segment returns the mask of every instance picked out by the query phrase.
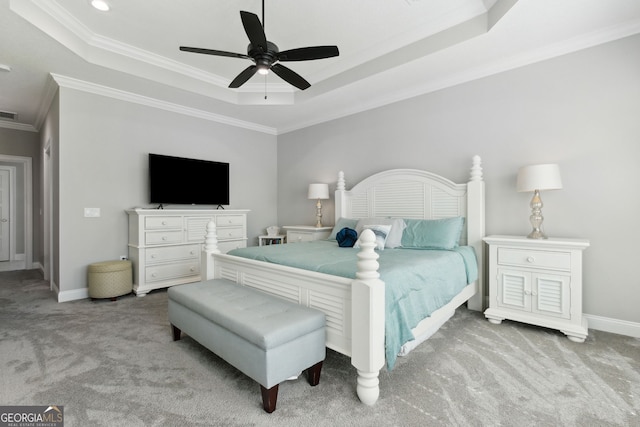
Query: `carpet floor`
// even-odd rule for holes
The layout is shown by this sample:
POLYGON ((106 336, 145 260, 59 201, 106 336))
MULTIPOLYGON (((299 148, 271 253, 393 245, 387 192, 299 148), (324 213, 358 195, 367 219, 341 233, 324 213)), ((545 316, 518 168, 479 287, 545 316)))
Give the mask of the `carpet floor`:
POLYGON ((114 302, 82 300, 59 304, 38 270, 0 273, 0 405, 64 405, 65 427, 88 426, 512 426, 640 426, 640 339, 591 330, 588 339, 582 344, 571 342, 560 332, 507 321, 495 326, 484 319, 483 314, 462 308, 433 337, 399 360, 392 372, 380 372, 380 400, 372 407, 360 404, 355 392, 356 374, 347 357, 328 349, 319 385, 311 388, 303 377, 280 385, 276 412, 267 415, 262 409, 259 385, 188 337, 174 343, 167 318, 167 291, 154 291, 144 297, 126 296, 114 302))

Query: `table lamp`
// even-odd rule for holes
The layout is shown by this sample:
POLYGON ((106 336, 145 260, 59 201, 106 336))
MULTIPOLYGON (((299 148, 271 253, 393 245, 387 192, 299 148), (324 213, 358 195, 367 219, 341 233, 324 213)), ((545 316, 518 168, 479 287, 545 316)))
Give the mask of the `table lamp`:
POLYGON ((322 226, 321 220, 322 216, 322 208, 321 199, 329 199, 329 193, 328 184, 318 183, 314 183, 309 185, 308 194, 308 199, 316 199, 316 215, 317 221, 315 226, 318 228, 322 226))
POLYGON ((540 190, 548 190, 561 189, 562 185, 559 167, 557 164, 543 164, 522 167, 518 172, 517 183, 517 192, 526 192, 533 191, 534 194, 530 204, 532 210, 530 221, 533 229, 527 237, 533 239, 546 239, 547 237, 541 228, 544 219, 542 213, 543 204, 540 195, 540 190))

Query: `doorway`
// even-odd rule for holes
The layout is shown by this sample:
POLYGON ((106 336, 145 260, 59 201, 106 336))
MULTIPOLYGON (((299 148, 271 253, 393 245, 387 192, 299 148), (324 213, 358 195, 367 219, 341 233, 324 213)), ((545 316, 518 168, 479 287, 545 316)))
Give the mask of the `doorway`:
MULTIPOLYGON (((0 271, 27 269, 33 268, 33 215, 32 186, 32 159, 28 157, 5 155, 0 154, 1 170, 9 170, 9 175, 4 174, 0 175, 3 180, 7 179, 9 199, 0 200, 0 205, 8 203, 10 216, 4 216, 8 213, 4 210, 0 216, 0 230, 2 227, 3 219, 7 218, 8 235, 3 235, 1 239, 8 237, 7 242, 0 242, 0 252, 3 250, 1 246, 8 243, 8 259, 0 262, 0 271), (23 236, 18 242, 15 236, 19 234, 23 236), (22 228, 19 233, 15 231, 18 227, 22 228)), ((0 183, 0 191, 4 191, 4 184, 0 183)), ((0 234, 5 232, 1 229, 0 234)))

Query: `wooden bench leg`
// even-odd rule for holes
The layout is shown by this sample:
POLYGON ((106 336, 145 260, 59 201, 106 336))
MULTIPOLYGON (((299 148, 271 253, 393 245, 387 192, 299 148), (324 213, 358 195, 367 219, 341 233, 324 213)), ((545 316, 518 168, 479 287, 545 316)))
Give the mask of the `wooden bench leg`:
POLYGON ((324 361, 321 361, 309 368, 307 370, 308 381, 311 386, 315 386, 319 383, 320 379, 321 370, 323 362, 324 361))
POLYGON ((272 388, 268 389, 261 385, 261 391, 263 402, 263 406, 264 410, 268 413, 272 413, 276 408, 277 397, 278 391, 278 385, 273 386, 272 388))
POLYGON ((172 324, 171 326, 172 328, 173 341, 177 341, 180 340, 181 336, 181 330, 172 324))

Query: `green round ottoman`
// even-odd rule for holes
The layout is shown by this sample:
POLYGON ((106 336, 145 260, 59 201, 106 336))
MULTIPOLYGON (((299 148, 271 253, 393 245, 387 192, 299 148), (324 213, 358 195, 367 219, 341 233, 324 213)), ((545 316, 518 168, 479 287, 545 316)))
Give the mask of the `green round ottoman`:
POLYGON ((95 263, 88 265, 88 291, 90 299, 109 298, 113 301, 117 300, 117 297, 128 294, 132 292, 132 265, 130 260, 120 260, 118 261, 108 261, 95 263))

